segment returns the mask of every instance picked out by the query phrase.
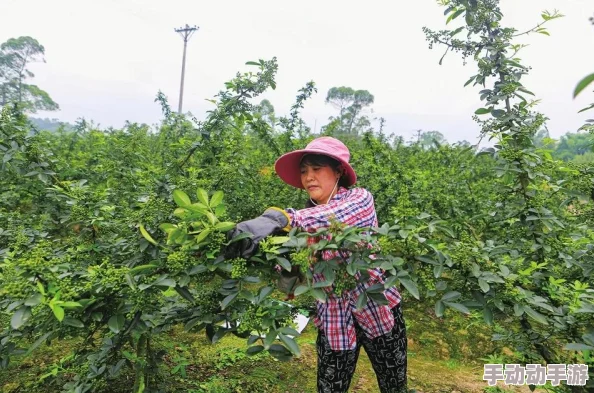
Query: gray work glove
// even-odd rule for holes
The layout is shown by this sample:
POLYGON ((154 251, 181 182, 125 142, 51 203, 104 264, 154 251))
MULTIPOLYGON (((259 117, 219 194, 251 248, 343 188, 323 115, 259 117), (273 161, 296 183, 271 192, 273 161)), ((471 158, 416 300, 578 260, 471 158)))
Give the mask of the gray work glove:
POLYGON ((289 217, 287 213, 280 209, 276 208, 269 208, 260 216, 256 218, 238 223, 235 228, 227 233, 227 239, 230 240, 242 233, 251 233, 253 237, 242 239, 229 245, 225 252, 225 259, 230 259, 240 257, 247 259, 254 255, 257 251, 259 242, 266 237, 280 231, 288 231, 290 228, 289 217))

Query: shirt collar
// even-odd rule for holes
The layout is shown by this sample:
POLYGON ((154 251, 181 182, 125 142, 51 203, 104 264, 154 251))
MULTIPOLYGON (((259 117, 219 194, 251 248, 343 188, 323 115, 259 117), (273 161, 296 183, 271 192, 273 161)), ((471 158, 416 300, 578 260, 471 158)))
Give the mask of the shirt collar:
POLYGON ((329 200, 329 202, 332 201, 339 200, 343 199, 348 191, 349 190, 344 187, 340 186, 337 191, 335 195, 329 200))

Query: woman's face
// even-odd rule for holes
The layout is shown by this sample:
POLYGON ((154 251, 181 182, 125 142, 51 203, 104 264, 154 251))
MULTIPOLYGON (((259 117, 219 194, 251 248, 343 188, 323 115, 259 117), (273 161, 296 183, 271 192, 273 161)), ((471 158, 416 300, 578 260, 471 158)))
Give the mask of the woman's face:
POLYGON ((322 166, 307 164, 302 164, 300 167, 302 184, 307 191, 311 199, 315 201, 318 204, 325 204, 331 197, 335 188, 336 183, 340 177, 340 172, 336 171, 330 166, 322 166))

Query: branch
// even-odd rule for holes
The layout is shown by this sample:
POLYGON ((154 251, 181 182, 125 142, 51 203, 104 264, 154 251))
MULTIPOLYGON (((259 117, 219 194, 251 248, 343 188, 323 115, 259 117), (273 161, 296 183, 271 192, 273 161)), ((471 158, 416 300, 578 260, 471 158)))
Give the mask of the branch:
POLYGON ((547 23, 549 21, 547 20, 544 21, 538 24, 534 27, 522 33, 517 34, 512 36, 514 38, 523 35, 528 34, 534 31, 539 28, 543 25, 547 23))

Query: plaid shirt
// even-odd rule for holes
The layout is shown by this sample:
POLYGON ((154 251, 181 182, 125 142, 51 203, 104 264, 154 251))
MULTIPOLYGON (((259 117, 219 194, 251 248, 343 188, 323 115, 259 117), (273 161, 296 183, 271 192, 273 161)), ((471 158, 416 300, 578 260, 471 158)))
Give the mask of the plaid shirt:
MULTIPOLYGON (((333 293, 331 288, 327 288, 328 298, 325 303, 316 300, 317 312, 314 322, 318 328, 323 330, 328 339, 330 346, 333 350, 351 350, 356 348, 355 320, 367 336, 371 339, 387 333, 394 327, 394 321, 391 309, 400 303, 401 297, 397 289, 393 287, 383 292, 390 304, 382 307, 370 299, 361 310, 356 311, 356 302, 360 294, 367 288, 376 283, 384 283, 383 274, 380 269, 369 270, 370 278, 365 284, 358 284, 353 291, 343 291, 341 298, 333 293)), ((291 218, 290 226, 302 228, 307 231, 314 231, 320 228, 329 227, 331 217, 345 224, 364 228, 378 226, 373 197, 368 191, 362 188, 347 189, 341 186, 337 193, 327 204, 299 210, 291 209, 285 209, 291 218)), ((322 254, 322 260, 330 260, 336 256, 336 251, 324 250, 322 254)), ((323 274, 314 274, 313 278, 314 282, 325 281, 323 274)), ((310 244, 320 240, 312 236, 308 240, 310 244)))

